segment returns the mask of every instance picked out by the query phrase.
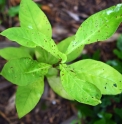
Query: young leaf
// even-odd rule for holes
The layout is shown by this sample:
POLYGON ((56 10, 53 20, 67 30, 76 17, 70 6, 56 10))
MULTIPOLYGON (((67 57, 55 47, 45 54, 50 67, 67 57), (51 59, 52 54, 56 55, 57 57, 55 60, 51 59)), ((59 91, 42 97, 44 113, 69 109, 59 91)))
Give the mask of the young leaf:
POLYGON ((52 66, 44 63, 39 63, 36 61, 29 58, 21 58, 19 59, 13 59, 7 62, 4 66, 2 70, 1 75, 11 82, 20 86, 24 86, 26 85, 34 82, 42 76, 46 74, 48 71, 48 69, 52 66))
POLYGON ((17 27, 13 28, 11 28, 6 30, 1 33, 1 35, 5 36, 11 40, 13 40, 20 44, 21 45, 28 47, 34 47, 39 46, 41 47, 53 55, 57 58, 60 59, 65 62, 67 58, 66 59, 66 55, 60 52, 57 47, 53 40, 40 32, 37 32, 39 31, 33 29, 31 30, 27 28, 17 27))
POLYGON ((122 4, 118 4, 118 5, 110 7, 111 8, 106 9, 95 14, 89 17, 87 20, 83 22, 76 33, 76 37, 74 41, 72 41, 66 53, 68 54, 75 50, 77 48, 81 46, 82 45, 88 44, 98 41, 102 41, 107 39, 115 32, 119 25, 122 21, 122 4))
POLYGON ((93 84, 81 79, 77 77, 77 72, 75 72, 72 68, 68 68, 70 67, 65 65, 65 64, 60 64, 61 74, 60 72, 61 80, 62 84, 65 90, 71 97, 79 102, 95 106, 96 105, 102 102, 100 100, 101 96, 101 93, 99 89, 93 84))
POLYGON ((28 113, 35 107, 39 100, 43 92, 44 88, 44 78, 42 77, 40 78, 36 81, 26 86, 18 86, 17 92, 16 93, 16 97, 15 101, 18 114, 19 118, 20 118, 27 114, 28 113))
POLYGON ((49 77, 47 78, 50 86, 53 90, 55 92, 60 96, 66 99, 73 100, 75 100, 68 94, 67 93, 64 89, 61 83, 60 77, 54 76, 53 77, 49 77))
POLYGON ((51 68, 47 71, 49 72, 44 76, 48 77, 46 78, 58 75, 59 72, 58 69, 54 68, 51 68))
POLYGON ((122 92, 122 75, 117 71, 113 68, 106 64, 102 62, 89 59, 85 59, 87 60, 82 60, 70 65, 70 67, 74 68, 77 72, 77 77, 84 81, 85 81, 89 82, 93 84, 100 90, 102 94, 114 95, 119 94, 122 92))
MULTIPOLYGON (((70 43, 75 39, 75 35, 74 35, 72 36, 71 36, 67 38, 62 41, 57 45, 59 50, 64 53, 65 53, 70 43)), ((84 47, 85 46, 81 46, 79 47, 75 50, 69 54, 67 56, 67 62, 69 62, 77 58, 81 53, 84 47)))
POLYGON ((36 57, 39 62, 47 63, 53 65, 51 64, 55 64, 60 60, 58 59, 48 52, 40 47, 36 47, 35 51, 35 55, 36 57))
POLYGON ((34 29, 38 31, 39 32, 41 32, 45 35, 51 38, 52 37, 52 33, 51 26, 46 16, 36 4, 31 0, 21 0, 19 15, 20 23, 21 27, 32 29, 34 29))
POLYGON ((32 58, 29 53, 29 51, 27 51, 27 50, 20 47, 19 48, 11 47, 7 47, 9 48, 0 49, 0 56, 5 59, 7 60, 20 58, 25 57, 32 58))
POLYGON ((9 40, 15 41, 21 45, 24 46, 28 47, 32 47, 32 48, 37 46, 38 45, 34 43, 32 38, 31 37, 33 36, 33 32, 31 30, 23 28, 17 27, 13 27, 15 28, 10 28, 5 30, 1 33, 0 33, 2 36, 6 36, 9 40))

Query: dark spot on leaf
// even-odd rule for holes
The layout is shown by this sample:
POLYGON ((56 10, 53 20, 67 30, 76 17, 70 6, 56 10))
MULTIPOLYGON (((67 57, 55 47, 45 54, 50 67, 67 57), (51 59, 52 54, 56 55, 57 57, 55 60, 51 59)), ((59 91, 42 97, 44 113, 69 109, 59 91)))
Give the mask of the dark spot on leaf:
POLYGON ((120 80, 120 82, 121 82, 121 81, 120 80))
POLYGON ((114 87, 117 87, 117 84, 113 84, 114 87))
POLYGON ((71 70, 69 71, 73 72, 75 71, 71 70))
POLYGON ((104 87, 105 89, 107 88, 105 87, 104 87))

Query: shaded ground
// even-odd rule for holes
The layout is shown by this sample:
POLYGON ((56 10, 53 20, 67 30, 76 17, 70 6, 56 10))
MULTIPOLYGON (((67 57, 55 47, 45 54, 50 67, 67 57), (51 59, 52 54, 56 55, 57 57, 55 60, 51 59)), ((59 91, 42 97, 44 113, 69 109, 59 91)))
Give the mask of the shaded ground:
MULTIPOLYGON (((19 120, 17 115, 16 112, 14 103, 15 97, 16 86, 11 84, 2 77, 0 77, 0 124, 69 124, 73 119, 77 118, 76 115, 77 111, 73 103, 70 102, 59 97, 50 89, 48 85, 46 85, 45 90, 45 92, 42 98, 34 110, 23 118, 19 120), (66 120, 70 118, 72 120, 66 120)), ((75 33, 80 24, 88 17, 92 14, 99 11, 116 4, 122 2, 122 0, 108 0, 104 1, 100 0, 73 0, 75 1, 67 0, 51 0, 53 1, 48 0, 42 1, 44 0, 34 0, 36 1, 42 5, 42 9, 44 10, 48 17, 52 25, 53 29, 53 37, 55 40, 57 42, 75 33)), ((90 45, 85 46, 85 52, 91 55, 97 50, 99 49, 100 51, 100 60, 105 61, 106 61, 115 57, 112 53, 114 52, 112 52, 115 47, 115 42, 119 33, 122 33, 122 25, 121 25, 118 30, 116 34, 109 42, 101 42, 90 45)), ((19 4, 19 0, 9 0, 11 1, 7 1, 6 8, 4 12, 0 14, 0 19, 4 21, 0 24, 0 31, 1 31, 9 27, 15 26, 19 26, 18 16, 11 18, 6 15, 7 11, 8 8, 12 6, 17 5, 19 4)), ((2 48, 6 46, 10 46, 11 44, 8 40, 3 37, 0 36, 0 48, 2 48)), ((0 59, 0 70, 2 69, 3 65, 6 61, 1 58, 0 59)), ((78 58, 81 59, 82 57, 78 58)))

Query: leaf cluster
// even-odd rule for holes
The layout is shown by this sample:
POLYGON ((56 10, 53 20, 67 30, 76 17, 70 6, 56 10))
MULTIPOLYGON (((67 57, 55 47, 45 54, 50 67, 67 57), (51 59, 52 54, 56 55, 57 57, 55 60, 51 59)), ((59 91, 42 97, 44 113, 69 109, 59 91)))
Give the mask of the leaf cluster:
POLYGON ((91 16, 82 23, 76 32, 76 34, 63 40, 57 45, 52 38, 52 30, 51 25, 48 20, 46 16, 35 3, 31 0, 21 0, 19 15, 20 23, 20 27, 16 27, 10 28, 0 33, 2 35, 13 41, 15 41, 23 47, 15 48, 6 48, 0 50, 0 55, 8 61, 4 66, 1 72, 1 75, 14 84, 18 85, 16 96, 16 107, 20 118, 22 117, 32 110, 38 102, 40 98, 43 93, 44 87, 44 76, 48 79, 49 84, 54 91, 61 96, 67 99, 76 101, 94 106, 101 103, 101 95, 114 95, 122 93, 122 75, 117 71, 113 68, 106 64, 102 62, 90 59, 81 60, 77 62, 71 63, 73 60, 78 57, 83 49, 85 44, 88 44, 96 42, 105 40, 111 36, 116 30, 122 20, 122 4, 118 4, 107 9, 99 12, 91 16), (67 64, 70 62, 71 64, 67 64))

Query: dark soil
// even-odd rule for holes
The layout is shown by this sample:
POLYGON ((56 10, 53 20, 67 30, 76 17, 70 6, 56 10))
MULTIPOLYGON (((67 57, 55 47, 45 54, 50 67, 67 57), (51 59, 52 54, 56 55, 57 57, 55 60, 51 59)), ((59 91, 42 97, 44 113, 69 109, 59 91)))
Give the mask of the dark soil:
MULTIPOLYGON (((33 110, 27 115, 21 119, 18 119, 17 113, 16 111, 14 102, 15 98, 15 94, 17 86, 14 85, 7 81, 2 77, 0 75, 0 124, 69 124, 72 120, 78 118, 74 115, 76 115, 77 111, 73 104, 69 101, 61 98, 54 93, 49 87, 50 86, 46 85, 44 94, 43 96, 34 110, 33 110)), ((122 0, 108 0, 104 1, 100 0, 73 0, 75 1, 67 0, 51 0, 53 1, 47 0, 34 0, 37 1, 42 4, 42 10, 45 12, 49 19, 52 25, 53 29, 53 37, 55 40, 57 42, 75 33, 80 24, 88 17, 94 13, 98 12, 99 11, 122 2, 122 0)), ((101 42, 89 45, 88 44, 85 48, 87 54, 92 55, 96 50, 100 50, 100 60, 106 62, 107 60, 115 58, 113 54, 113 50, 115 47, 116 42, 116 38, 115 37, 108 42, 101 42)), ((0 31, 2 31, 7 28, 15 26, 19 26, 18 16, 11 18, 7 15, 6 14, 7 9, 4 13, 0 13, 0 19, 4 21, 2 23, 0 26, 0 31)), ((1 48, 13 45, 15 46, 17 45, 10 42, 5 38, 1 36, 0 37, 0 48, 1 48)), ((9 1, 7 0, 6 8, 8 9, 12 6, 18 5, 20 0, 11 0, 9 1)), ((4 59, 0 58, 0 71, 6 62, 4 59)), ((122 24, 117 31, 117 33, 122 33, 122 24)), ((83 58, 81 56, 79 59, 83 58)))

